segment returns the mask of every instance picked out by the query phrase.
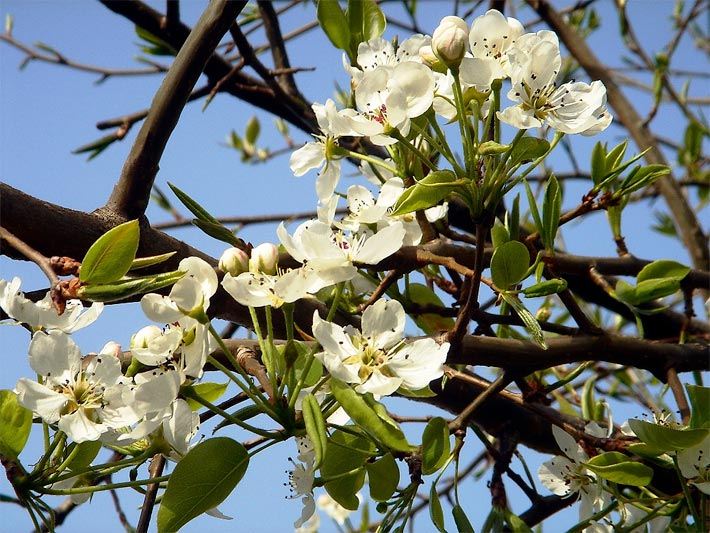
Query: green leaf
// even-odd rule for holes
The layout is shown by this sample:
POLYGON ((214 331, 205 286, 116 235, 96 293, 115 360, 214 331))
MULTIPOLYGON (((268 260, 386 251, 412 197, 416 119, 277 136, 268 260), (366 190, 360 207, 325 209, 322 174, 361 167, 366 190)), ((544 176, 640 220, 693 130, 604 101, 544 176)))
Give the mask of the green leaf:
POLYGON ((509 509, 504 509, 504 518, 505 522, 511 531, 518 533, 533 533, 529 526, 518 516, 510 511, 509 509))
MULTIPOLYGON (((311 350, 311 348, 305 343, 298 341, 293 342, 298 355, 294 365, 295 375, 295 379, 300 379, 307 363, 307 357, 311 350)), ((310 387, 316 384, 321 378, 323 374, 323 368, 321 363, 316 359, 314 359, 304 380, 304 387, 310 387)), ((287 345, 276 346, 279 352, 285 351, 287 345)))
POLYGON ((362 396, 356 392, 348 385, 339 380, 332 378, 330 382, 331 386, 331 391, 338 402, 355 423, 373 436, 376 440, 392 450, 408 452, 412 449, 401 430, 384 421, 362 396))
POLYGON ((458 533, 474 533, 474 529, 463 509, 460 505, 457 504, 452 507, 452 514, 456 525, 456 529, 458 533))
POLYGON ((658 260, 650 263, 641 269, 637 276, 637 282, 640 282, 655 279, 675 279, 679 281, 683 279, 690 272, 690 268, 675 261, 669 260, 658 260))
POLYGON ((710 388, 688 384, 687 383, 686 388, 691 409, 690 427, 694 429, 699 428, 710 428, 710 399, 710 388))
MULTIPOLYGON (((210 382, 202 382, 188 387, 192 390, 192 394, 196 395, 210 403, 214 403, 223 395, 227 388, 228 382, 223 384, 210 382)), ((198 401, 188 397, 186 401, 192 410, 196 411, 203 407, 198 401)))
POLYGON ((530 265, 529 254, 527 247, 519 241, 508 241, 495 249, 490 264, 492 279, 497 288, 501 290, 505 290, 521 281, 525 276, 530 265))
POLYGON ((446 533, 445 527, 443 510, 436 490, 436 484, 432 482, 429 495, 429 511, 430 517, 437 530, 443 533, 446 533))
POLYGON ((176 55, 176 51, 172 46, 144 28, 136 25, 135 27, 135 31, 138 37, 152 46, 141 46, 141 50, 145 53, 150 55, 171 56, 176 55))
POLYGON ((258 119, 256 116, 252 116, 247 123, 245 131, 245 140, 253 146, 256 142, 260 133, 260 124, 258 119))
POLYGON ((429 421, 424 430, 422 440, 422 473, 426 475, 433 473, 440 469, 446 462, 450 454, 450 435, 447 423, 442 417, 435 417, 429 421))
POLYGON ((566 289, 567 288, 567 284, 566 280, 557 278, 555 279, 548 280, 538 283, 526 288, 522 291, 525 296, 529 298, 545 296, 558 293, 566 289))
POLYGON ((543 203, 543 211, 542 216, 543 230, 541 237, 544 245, 547 250, 553 250, 555 237, 557 233, 561 210, 562 196, 559 183, 553 174, 548 181, 543 203))
MULTIPOLYGON (((413 317, 415 324, 427 334, 430 335, 442 331, 448 331, 454 326, 454 320, 449 317, 444 317, 437 313, 425 313, 413 317)), ((407 295, 410 302, 419 305, 433 305, 445 307, 442 301, 431 288, 423 284, 417 283, 409 283, 407 295)))
POLYGON ((137 252, 140 236, 140 232, 138 220, 133 220, 114 227, 99 238, 89 249, 83 259, 80 271, 79 279, 83 282, 96 284, 113 282, 123 277, 129 270, 137 252))
POLYGON ((138 294, 143 294, 149 292, 154 292, 162 288, 172 285, 186 274, 180 271, 173 271, 152 276, 148 276, 117 281, 113 283, 84 285, 79 289, 78 294, 79 298, 90 301, 107 302, 122 300, 138 294))
POLYGON ((528 200, 529 208, 535 224, 537 230, 542 236, 543 229, 543 225, 542 220, 540 215, 535 197, 528 182, 526 180, 522 180, 525 186, 527 199, 528 200))
POLYGON ((359 43, 380 37, 384 33, 386 26, 386 20, 385 16, 375 1, 371 0, 349 0, 347 14, 351 36, 351 45, 356 53, 359 43))
POLYGON ((100 154, 112 144, 118 140, 115 134, 111 133, 96 140, 81 146, 73 150, 71 154, 76 154, 89 153, 88 161, 92 160, 100 154))
POLYGON ((612 171, 617 170, 623 158, 628 145, 628 141, 624 141, 615 147, 611 151, 607 153, 606 158, 605 165, 607 173, 612 171))
POLYGON ((28 439, 30 433, 32 422, 32 412, 24 407, 19 403, 17 395, 12 390, 0 390, 0 455, 12 460, 16 459, 24 447, 28 439))
POLYGON ((140 258, 135 258, 132 262, 129 271, 141 269, 158 264, 159 264, 168 260, 176 254, 176 251, 170 252, 158 255, 140 258))
POLYGON ((317 18, 321 27, 331 42, 336 48, 347 51, 349 50, 351 37, 347 19, 337 0, 319 0, 317 7, 317 18))
POLYGON ((325 482, 324 487, 330 496, 341 505, 350 510, 356 510, 360 504, 356 494, 364 484, 366 470, 363 466, 374 453, 374 448, 370 440, 361 435, 355 435, 341 431, 335 431, 327 443, 326 452, 320 471, 323 478, 338 476, 337 479, 325 482), (344 476, 341 475, 352 471, 352 473, 344 476))
POLYGON ((78 471, 83 469, 90 465, 96 457, 102 448, 102 443, 99 441, 86 441, 79 443, 73 443, 68 446, 65 453, 65 457, 68 457, 73 454, 73 456, 69 462, 65 464, 66 469, 73 471, 78 471))
POLYGON ((302 414, 307 434, 313 444, 315 455, 315 459, 314 468, 319 468, 326 453, 327 443, 326 424, 318 402, 312 393, 308 393, 303 399, 302 404, 302 414))
POLYGON ((246 472, 249 462, 248 451, 238 442, 228 437, 217 437, 200 442, 186 454, 177 464, 168 482, 167 489, 163 495, 157 519, 159 532, 172 532, 177 531, 192 519, 217 506, 228 497, 246 472))
POLYGON ((211 215, 199 204, 176 186, 170 183, 167 183, 176 196, 191 213, 198 219, 204 221, 211 222, 214 224, 220 225, 219 221, 211 215))
POLYGON ((634 293, 638 304, 641 303, 647 302, 673 294, 680 289, 680 282, 676 279, 661 279, 645 280, 637 284, 634 293))
POLYGON ((504 300, 512 307, 521 319, 527 331, 531 334, 532 338, 538 345, 544 349, 547 349, 543 332, 539 324, 531 312, 527 310, 520 300, 513 294, 505 292, 501 293, 501 295, 504 300))
POLYGON ((444 170, 431 173, 411 187, 405 190, 393 208, 391 216, 395 216, 429 208, 436 205, 461 186, 461 183, 453 172, 449 170, 444 170))
POLYGON ((597 186, 606 175, 606 145, 600 142, 597 142, 592 152, 591 163, 591 177, 594 184, 597 186))
POLYGON ((592 458, 585 464, 591 470, 601 477, 609 481, 625 485, 636 486, 645 486, 649 484, 653 477, 653 469, 648 466, 641 463, 632 461, 624 454, 617 452, 606 452, 592 458))
POLYGON ((496 222, 494 226, 491 229, 491 238, 494 249, 511 240, 510 235, 506 227, 501 224, 500 222, 496 222))
POLYGON ((370 496, 376 501, 386 501, 392 496, 398 485, 400 476, 399 469, 393 456, 390 452, 374 462, 365 464, 368 476, 368 480, 370 491, 370 496))
POLYGON ((234 233, 220 223, 215 223, 205 220, 197 219, 193 219, 192 224, 196 226, 206 234, 216 239, 234 246, 242 248, 244 244, 242 240, 234 235, 234 233))
POLYGON ((495 141, 490 140, 482 143, 478 145, 477 152, 480 155, 496 155, 504 153, 511 147, 508 145, 501 144, 495 141))
POLYGON ((524 136, 516 143, 511 152, 509 158, 509 166, 511 167, 534 160, 543 155, 549 150, 550 146, 549 142, 543 139, 528 136, 524 136))
POLYGON ((681 430, 663 426, 640 420, 634 419, 629 419, 629 426, 639 439, 656 449, 667 451, 677 451, 692 447, 700 443, 707 436, 710 431, 707 429, 691 429, 681 430))

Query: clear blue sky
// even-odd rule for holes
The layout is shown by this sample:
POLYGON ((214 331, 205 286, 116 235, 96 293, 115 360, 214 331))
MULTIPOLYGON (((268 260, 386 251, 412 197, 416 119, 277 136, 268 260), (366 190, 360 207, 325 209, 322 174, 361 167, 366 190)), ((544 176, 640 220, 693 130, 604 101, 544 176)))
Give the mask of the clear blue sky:
MULTIPOLYGON (((35 62, 18 72, 23 54, 0 42, 0 179, 34 196, 75 209, 90 211, 102 205, 110 192, 138 129, 137 125, 123 142, 115 143, 91 163, 70 151, 103 135, 94 126, 96 122, 147 107, 160 82, 160 76, 126 79, 114 78, 95 86, 95 76, 35 62)), ((228 96, 219 95, 204 113, 199 102, 186 108, 165 152, 156 183, 165 190, 169 180, 199 200, 216 216, 260 214, 312 209, 315 203, 313 174, 294 179, 289 170, 287 157, 280 157, 264 165, 248 166, 241 164, 237 153, 221 145, 230 129, 241 131, 254 110, 228 96)), ((3 0, 0 15, 12 14, 15 19, 14 36, 23 43, 46 42, 74 60, 116 68, 134 67, 138 51, 133 26, 96 2, 75 0, 62 2, 3 0)), ((285 499, 289 492, 284 486, 288 455, 296 455, 292 442, 254 460, 243 482, 220 509, 236 519, 225 523, 207 516, 193 521, 184 531, 226 531, 255 532, 288 531, 300 511, 300 502, 285 499)), ((317 67, 317 71, 297 74, 302 91, 311 99, 322 102, 333 94, 334 82, 348 83, 340 64, 340 56, 317 31, 295 41, 291 48, 293 66, 317 67)), ((110 339, 127 345, 131 334, 147 323, 137 306, 108 307, 97 325, 74 335, 84 352, 97 350, 110 339)), ((680 246, 670 238, 647 232, 649 208, 647 204, 625 212, 624 231, 633 253, 644 258, 674 258, 688 262, 680 246)), ((629 10, 640 37, 652 51, 664 44, 670 33, 668 18, 673 4, 670 0, 630 1, 629 10)), ((596 214, 577 227, 565 228, 564 236, 571 251, 587 255, 614 255, 614 248, 603 214, 596 214)), ((24 330, 3 325, 0 329, 3 363, 0 388, 12 388, 19 377, 32 375, 26 356, 28 338, 24 330)), ((63 529, 74 532, 95 531, 98 524, 110 524, 106 531, 120 531, 107 493, 99 493, 90 504, 72 514, 63 529)), ((601 1, 600 12, 605 27, 591 38, 592 47, 602 60, 618 66, 620 43, 610 1, 601 1)), ((477 527, 481 525, 490 500, 485 484, 487 473, 481 482, 463 484, 465 507, 477 527)), ((22 277, 26 291, 47 286, 35 265, 0 258, 0 278, 22 277)), ((0 532, 27 531, 31 525, 23 509, 3 504, 0 532)), ((224 246, 192 229, 180 229, 172 234, 218 257, 224 246)), ((602 137, 576 143, 578 161, 585 168, 591 146, 600 138, 616 144, 622 132, 613 126, 602 137)), ((257 112, 262 121, 261 145, 276 150, 284 146, 268 115, 257 112)), ((423 26, 430 34, 448 3, 421 2, 423 26)), ((661 112, 655 123, 663 125, 663 136, 678 139, 685 127, 676 114, 661 112)), ((245 230, 244 237, 256 243, 276 239, 273 226, 258 226, 245 230)), ((298 6, 284 22, 285 32, 295 28, 312 16, 312 9, 298 6)), ((707 62, 700 56, 682 52, 677 57, 679 68, 707 69, 707 62)), ((141 497, 125 492, 119 494, 129 518, 137 518, 141 497)), ((182 18, 192 25, 205 2, 182 2, 182 18)), ((546 527, 546 531, 561 531, 573 522, 577 511, 567 511, 546 527)), ((528 503, 509 483, 509 496, 515 511, 524 511, 528 503)), ((40 441, 34 437, 22 457, 28 463, 37 457, 40 441)), ((152 222, 167 220, 169 215, 152 205, 147 213, 152 222)), ((572 206, 586 189, 577 184, 567 198, 572 206)), ((407 412, 421 408, 398 399, 392 407, 407 412)), ((632 93, 640 109, 646 109, 648 98, 639 92, 632 93)), ((431 527, 423 515, 415 530, 428 531, 431 527)), ((707 86, 693 85, 690 93, 707 95, 707 86)), ((0 493, 12 492, 4 478, 0 476, 0 493)), ((541 457, 530 453, 531 469, 536 469, 541 457)), ((291 129, 297 143, 307 139, 303 134, 291 129)), ((410 439, 417 443, 421 427, 416 427, 410 439)), ((334 530, 325 519, 323 531, 334 530)), ((161 10, 164 3, 149 2, 161 10)), ((404 33, 390 28, 389 35, 404 33)), ((471 457, 479 450, 472 445, 471 457)))

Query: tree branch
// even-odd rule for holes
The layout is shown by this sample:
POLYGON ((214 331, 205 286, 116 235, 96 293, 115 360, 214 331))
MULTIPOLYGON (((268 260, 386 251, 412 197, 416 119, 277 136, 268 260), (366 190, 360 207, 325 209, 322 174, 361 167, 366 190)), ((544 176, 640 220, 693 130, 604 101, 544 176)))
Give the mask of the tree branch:
MULTIPOLYGON (((653 136, 643 124, 643 120, 615 82, 612 73, 597 58, 581 36, 577 34, 547 0, 525 0, 560 38, 570 52, 591 78, 601 80, 606 87, 609 104, 614 110, 617 118, 629 132, 639 148, 650 148, 645 157, 649 164, 668 164, 653 136)), ((680 187, 671 173, 660 178, 657 182, 679 229, 679 233, 690 254, 694 267, 703 270, 710 270, 710 252, 707 239, 694 212, 687 202, 680 187)))
POLYGON ((165 77, 152 102, 150 109, 125 163, 118 181, 105 207, 110 210, 129 219, 141 217, 148 205, 151 189, 159 168, 160 158, 193 88, 220 40, 246 4, 246 1, 232 2, 225 0, 215 0, 208 6, 195 27, 188 36, 165 77))

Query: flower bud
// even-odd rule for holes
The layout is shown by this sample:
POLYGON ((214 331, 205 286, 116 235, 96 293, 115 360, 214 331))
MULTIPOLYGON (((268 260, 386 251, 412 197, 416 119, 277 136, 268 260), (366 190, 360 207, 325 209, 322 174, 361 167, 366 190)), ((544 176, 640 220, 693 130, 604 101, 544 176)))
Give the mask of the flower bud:
POLYGON ((140 330, 131 337, 130 345, 131 349, 140 348, 147 348, 151 341, 162 334, 162 330, 158 327, 154 325, 149 325, 140 330))
POLYGON ((451 16, 446 16, 441 21, 439 25, 435 30, 432 37, 432 50, 440 59, 450 67, 458 67, 465 54, 468 41, 469 28, 465 21, 459 17, 451 16))
POLYGON ((441 73, 445 73, 447 69, 446 65, 439 59, 433 51, 431 46, 426 45, 419 48, 419 56, 424 64, 432 69, 433 71, 441 73))
POLYGON ((219 269, 234 276, 238 276, 240 274, 249 270, 249 255, 241 249, 234 247, 226 249, 220 258, 219 263, 219 269))
POLYGON ((249 269, 253 272, 259 272, 271 275, 276 274, 279 255, 277 246, 271 243, 263 243, 252 249, 251 256, 249 262, 249 269))

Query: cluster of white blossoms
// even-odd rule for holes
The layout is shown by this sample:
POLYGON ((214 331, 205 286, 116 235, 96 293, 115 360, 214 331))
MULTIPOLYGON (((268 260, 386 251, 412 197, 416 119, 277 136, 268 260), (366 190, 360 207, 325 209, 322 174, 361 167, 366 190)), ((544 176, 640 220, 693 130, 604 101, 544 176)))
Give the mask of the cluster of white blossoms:
POLYGON ((217 277, 213 268, 202 259, 193 257, 182 260, 179 267, 185 274, 172 288, 168 296, 147 293, 140 302, 147 317, 165 326, 146 326, 132 337, 130 352, 124 353, 116 342, 108 342, 99 353, 84 356, 69 334, 92 323, 101 312, 104 304, 94 304, 86 311, 79 300, 67 301, 67 310, 60 316, 52 306, 48 295, 38 303, 31 302, 19 290, 19 280, 0 281, 0 307, 9 317, 33 330, 29 351, 29 364, 38 376, 36 380, 21 377, 15 388, 19 401, 48 424, 54 424, 75 442, 100 441, 111 445, 126 446, 149 437, 166 454, 184 455, 199 427, 199 417, 179 395, 180 386, 201 377, 208 354, 214 349, 205 312, 217 287, 217 277))

